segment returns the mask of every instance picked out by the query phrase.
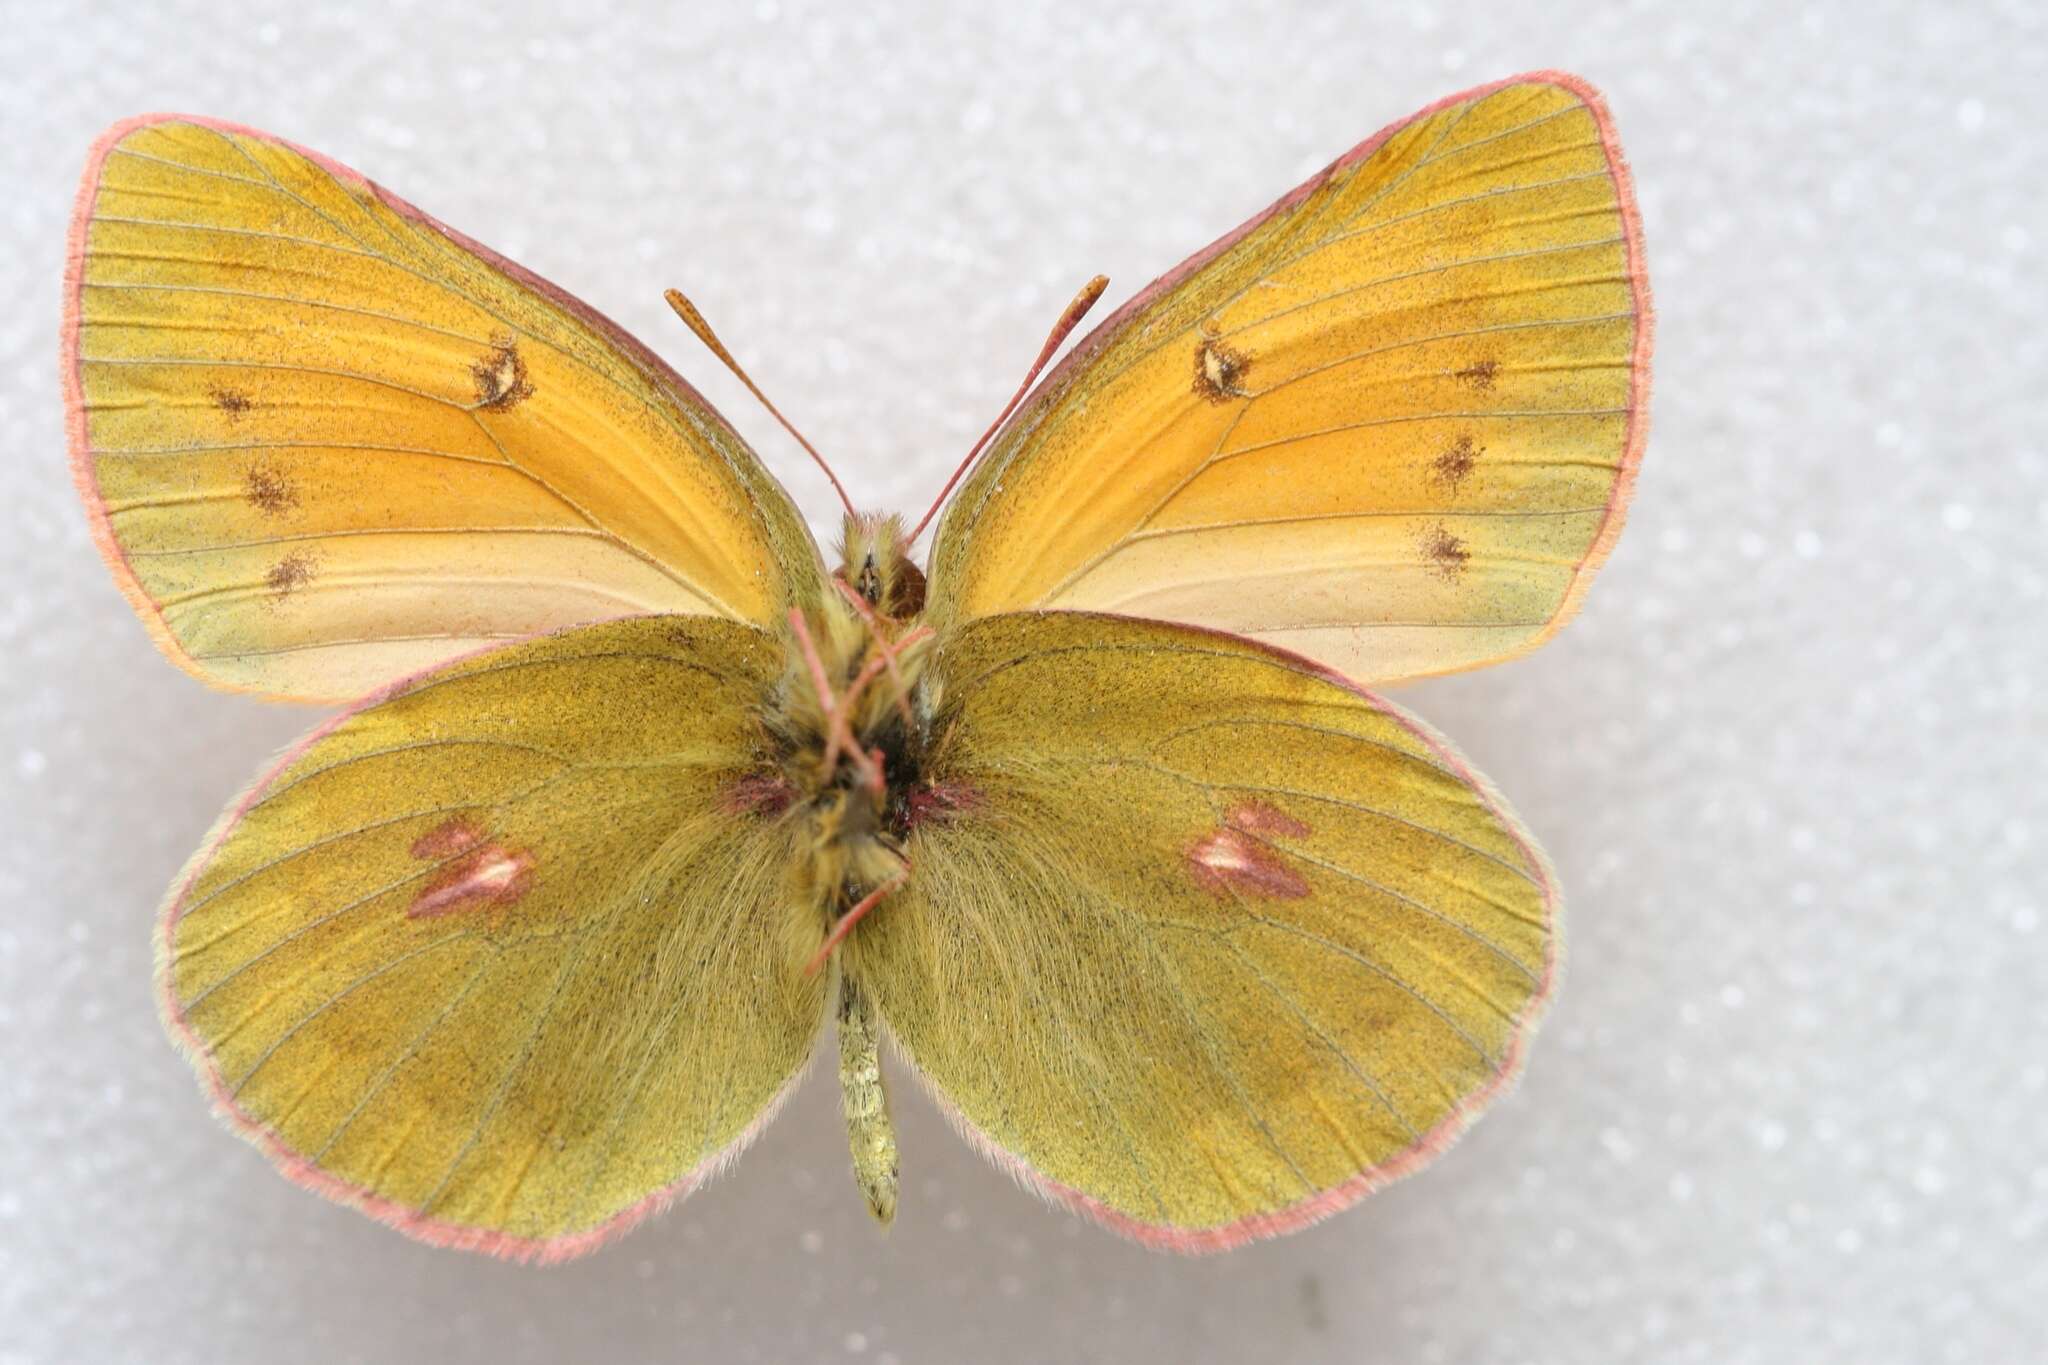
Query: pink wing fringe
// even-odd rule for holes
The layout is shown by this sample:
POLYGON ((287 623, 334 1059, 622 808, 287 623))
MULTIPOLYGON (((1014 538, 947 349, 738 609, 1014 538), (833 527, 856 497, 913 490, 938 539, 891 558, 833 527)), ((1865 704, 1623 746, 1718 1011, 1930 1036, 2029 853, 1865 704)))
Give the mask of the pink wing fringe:
MULTIPOLYGON (((213 682, 175 639, 156 603, 143 588, 116 536, 98 487, 82 389, 79 349, 84 264, 89 226, 97 200, 104 160, 115 145, 132 131, 176 116, 146 115, 117 122, 91 146, 67 235, 59 361, 72 478, 88 517, 91 534, 120 591, 165 656, 193 675, 213 682)), ((248 690, 215 683, 227 690, 248 690)))
POLYGON ((475 1251, 518 1262, 551 1264, 584 1256, 672 1205, 724 1170, 766 1128, 809 1071, 810 1056, 732 1142, 673 1182, 593 1228, 552 1238, 529 1238, 433 1218, 324 1171, 238 1105, 209 1046, 195 1033, 178 999, 172 973, 174 935, 190 889, 219 847, 266 788, 319 740, 355 714, 404 693, 422 679, 461 661, 505 647, 492 644, 406 677, 340 711, 295 743, 227 809, 181 872, 159 916, 156 943, 156 983, 159 1014, 174 1043, 198 1073, 216 1112, 234 1132, 261 1150, 287 1179, 328 1199, 360 1211, 406 1235, 429 1245, 475 1251))
POLYGON ((1535 992, 1524 1006, 1498 1069, 1484 1085, 1462 1098, 1442 1120, 1404 1151, 1340 1184, 1286 1208, 1212 1228, 1187 1228, 1141 1221, 1041 1174, 1019 1155, 1000 1145, 963 1115, 892 1032, 892 1045, 964 1140, 1026 1188, 1057 1205, 1090 1218, 1119 1235, 1152 1249, 1195 1255, 1231 1250, 1251 1241, 1298 1231, 1345 1209, 1374 1192, 1423 1168, 1455 1143, 1484 1110, 1516 1084, 1525 1065, 1527 1046, 1555 995, 1563 958, 1561 903, 1556 877, 1544 852, 1487 778, 1475 771, 1450 742, 1418 718, 1312 659, 1225 632, 1180 624, 1177 629, 1255 646, 1295 670, 1316 676, 1373 704, 1423 742, 1478 794, 1523 852, 1528 869, 1542 887, 1546 934, 1543 970, 1535 992))

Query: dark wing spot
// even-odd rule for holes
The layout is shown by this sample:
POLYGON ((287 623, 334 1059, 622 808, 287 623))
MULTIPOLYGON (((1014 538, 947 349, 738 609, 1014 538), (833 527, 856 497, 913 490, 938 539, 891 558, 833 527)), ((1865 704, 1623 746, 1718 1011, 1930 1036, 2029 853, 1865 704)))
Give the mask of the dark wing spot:
POLYGON ((1425 568, 1448 583, 1456 583, 1465 570, 1471 555, 1464 541, 1450 532, 1441 522, 1422 536, 1421 551, 1425 568))
POLYGON ((1193 391, 1207 401, 1220 404, 1248 395, 1242 383, 1252 364, 1252 357, 1247 353, 1229 345, 1216 335, 1206 334, 1194 353, 1193 391))
POLYGON ((250 467, 245 480, 245 499, 251 506, 268 515, 277 516, 296 509, 299 505, 298 493, 292 483, 279 471, 260 464, 250 467))
POLYGON ((471 365, 471 372, 475 382, 477 408, 502 413, 533 395, 525 363, 514 342, 508 339, 495 345, 492 351, 471 365))
POLYGON ((211 400, 216 408, 227 415, 231 422, 237 420, 253 407, 253 402, 247 395, 239 391, 223 387, 213 389, 210 394, 211 400))
POLYGON ((277 562, 266 574, 266 581, 275 601, 281 602, 312 579, 314 575, 314 560, 308 552, 296 549, 277 562))
POLYGON ((1475 390, 1481 392, 1490 392, 1495 386, 1500 370, 1500 363, 1496 360, 1488 359, 1480 361, 1454 372, 1454 377, 1465 382, 1475 390))
POLYGON ((1450 495, 1457 496, 1463 482, 1472 472, 1484 448, 1476 445, 1470 435, 1460 435, 1455 442, 1432 460, 1429 467, 1428 480, 1446 489, 1450 495))

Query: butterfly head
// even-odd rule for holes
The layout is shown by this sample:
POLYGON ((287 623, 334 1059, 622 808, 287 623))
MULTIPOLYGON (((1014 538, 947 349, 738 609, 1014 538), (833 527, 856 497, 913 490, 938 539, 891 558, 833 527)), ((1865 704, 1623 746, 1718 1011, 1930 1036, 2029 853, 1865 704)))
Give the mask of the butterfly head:
POLYGON ((908 543, 901 518, 894 514, 849 513, 845 520, 840 543, 840 563, 834 577, 853 588, 869 606, 883 617, 900 622, 913 620, 924 610, 925 576, 908 556, 908 543))

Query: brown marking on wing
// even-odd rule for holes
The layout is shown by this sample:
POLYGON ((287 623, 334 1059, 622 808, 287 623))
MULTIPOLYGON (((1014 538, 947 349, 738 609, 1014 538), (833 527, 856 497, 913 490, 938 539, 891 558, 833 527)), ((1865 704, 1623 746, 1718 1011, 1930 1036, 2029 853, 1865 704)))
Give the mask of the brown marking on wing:
POLYGON ((477 408, 502 413, 533 395, 525 363, 514 341, 508 338, 497 343, 491 352, 471 365, 471 371, 475 384, 477 408))
POLYGON ((245 500, 259 511, 271 516, 280 516, 299 507, 299 498, 296 488, 283 473, 258 463, 250 468, 245 479, 245 500))
POLYGON ((1242 383, 1253 362, 1253 357, 1248 353, 1228 345, 1206 325, 1203 339, 1197 347, 1194 358, 1193 392, 1208 401, 1220 404, 1248 395, 1242 383))
POLYGON ((1472 472, 1485 448, 1476 445, 1470 435, 1460 435, 1453 444, 1435 457, 1429 465, 1428 481, 1445 488, 1449 495, 1455 497, 1464 481, 1472 472))
POLYGON ((286 555, 270 568, 265 577, 266 586, 271 590, 273 603, 281 603, 297 590, 313 579, 315 572, 315 561, 309 551, 295 550, 286 555))
POLYGON ((237 390, 223 387, 217 387, 210 391, 210 397, 215 407, 226 415, 231 422, 236 421, 253 407, 253 401, 245 394, 237 390))
POLYGON ((1444 524, 1438 523, 1423 535, 1420 546, 1425 568, 1445 581, 1453 583, 1458 581, 1467 567, 1471 554, 1464 541, 1450 532, 1444 524))
POLYGON ((1454 377, 1465 382, 1478 392, 1488 392, 1492 390, 1498 378, 1500 367, 1499 361, 1492 359, 1485 359, 1454 372, 1454 377))

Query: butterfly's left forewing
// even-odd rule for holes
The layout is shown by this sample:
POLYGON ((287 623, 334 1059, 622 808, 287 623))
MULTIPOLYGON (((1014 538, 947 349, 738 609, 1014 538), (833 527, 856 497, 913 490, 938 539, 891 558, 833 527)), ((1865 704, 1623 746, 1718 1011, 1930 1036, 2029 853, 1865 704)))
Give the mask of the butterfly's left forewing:
POLYGON ((75 475, 116 579, 167 654, 207 682, 298 700, 344 700, 477 646, 592 620, 663 610, 766 623, 819 594, 823 569, 799 513, 739 437, 659 359, 592 309, 342 166, 270 136, 211 120, 165 116, 118 124, 93 151, 72 232, 63 361, 75 475))
POLYGON ((848 941, 847 956, 907 1053, 975 1137, 1030 1182, 1141 1241, 1177 1250, 1210 1250, 1302 1226, 1428 1160, 1511 1078, 1553 981, 1558 903, 1549 869, 1513 817, 1446 745, 1409 717, 1305 660, 1240 639, 1185 627, 1076 612, 982 617, 947 637, 934 664, 944 695, 910 839, 911 882, 848 941))
POLYGON ((226 1116, 294 1179, 428 1241, 528 1259, 575 1256, 690 1188, 752 1134, 798 1075, 823 1018, 825 979, 801 971, 817 940, 792 883, 801 857, 763 765, 754 707, 781 665, 780 645, 756 628, 709 618, 651 617, 593 625, 475 655, 409 681, 315 734, 232 809, 171 898, 161 926, 160 993, 166 1017, 226 1116))

